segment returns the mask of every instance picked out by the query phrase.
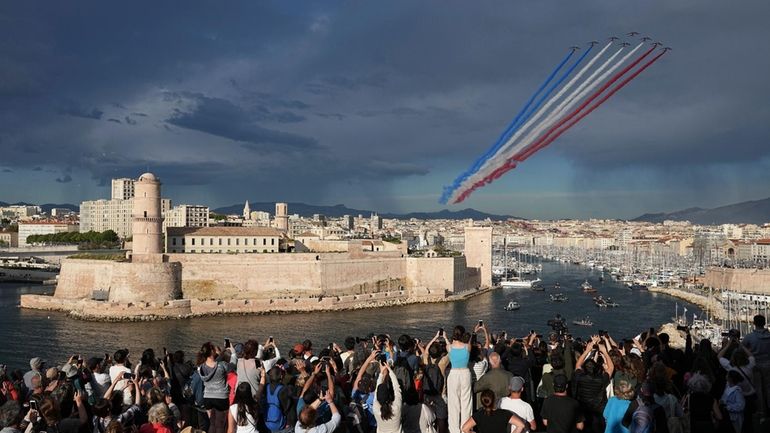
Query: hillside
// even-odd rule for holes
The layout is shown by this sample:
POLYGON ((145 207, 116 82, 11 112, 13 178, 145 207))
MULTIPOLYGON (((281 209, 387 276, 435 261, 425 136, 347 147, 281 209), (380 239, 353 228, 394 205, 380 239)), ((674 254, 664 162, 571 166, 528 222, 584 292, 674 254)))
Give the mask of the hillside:
POLYGON ((695 224, 722 224, 735 223, 762 224, 770 222, 770 198, 761 200, 749 201, 737 203, 710 209, 695 207, 668 213, 648 213, 633 219, 633 221, 660 223, 666 220, 685 221, 689 221, 695 224))

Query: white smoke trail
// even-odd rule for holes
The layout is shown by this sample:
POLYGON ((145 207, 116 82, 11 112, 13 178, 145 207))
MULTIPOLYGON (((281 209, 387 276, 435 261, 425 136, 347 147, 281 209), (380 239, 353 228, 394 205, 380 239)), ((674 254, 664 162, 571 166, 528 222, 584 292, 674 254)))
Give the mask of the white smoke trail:
POLYGON ((546 119, 509 151, 504 150, 511 143, 510 141, 476 173, 465 181, 462 186, 453 193, 450 202, 455 200, 466 189, 487 176, 512 156, 517 154, 536 139, 538 135, 555 124, 564 113, 568 111, 587 95, 594 90, 633 55, 645 43, 640 43, 594 81, 590 81, 621 52, 623 48, 620 49, 603 64, 572 93, 549 114, 546 119))

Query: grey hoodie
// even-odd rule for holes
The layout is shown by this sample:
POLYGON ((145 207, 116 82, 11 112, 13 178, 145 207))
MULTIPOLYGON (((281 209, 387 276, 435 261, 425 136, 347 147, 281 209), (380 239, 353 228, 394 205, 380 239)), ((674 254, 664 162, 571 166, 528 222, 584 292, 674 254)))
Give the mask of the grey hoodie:
POLYGON ((770 366, 770 331, 767 329, 755 329, 754 331, 744 337, 743 341, 743 345, 747 347, 752 353, 756 361, 757 365, 766 366, 770 366))
MULTIPOLYGON (((207 399, 229 399, 229 387, 227 383, 227 372, 235 367, 223 361, 218 361, 215 367, 210 367, 204 363, 197 368, 202 380, 204 387, 203 397, 207 399)), ((233 353, 230 360, 230 364, 234 364, 237 356, 233 353)))

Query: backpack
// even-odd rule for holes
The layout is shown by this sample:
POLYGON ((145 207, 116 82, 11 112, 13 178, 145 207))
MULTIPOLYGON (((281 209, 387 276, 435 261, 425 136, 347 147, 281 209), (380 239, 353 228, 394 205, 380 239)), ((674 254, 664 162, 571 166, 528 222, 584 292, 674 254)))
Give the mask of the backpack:
POLYGON ((424 395, 434 396, 439 395, 443 392, 444 386, 444 377, 438 365, 429 361, 428 365, 425 367, 422 382, 422 390, 424 395))
POLYGON ((266 393, 267 406, 265 419, 265 423, 269 430, 275 432, 283 429, 286 425, 287 420, 285 415, 282 410, 279 395, 284 386, 279 384, 274 387, 273 392, 270 392, 270 385, 266 386, 265 395, 266 393))
POLYGON ((395 358, 393 371, 401 388, 402 393, 405 393, 414 389, 414 385, 413 374, 406 357, 399 354, 395 358))
POLYGON ((631 423, 628 428, 631 433, 651 433, 655 431, 655 425, 654 406, 645 404, 638 400, 638 407, 633 411, 631 423))

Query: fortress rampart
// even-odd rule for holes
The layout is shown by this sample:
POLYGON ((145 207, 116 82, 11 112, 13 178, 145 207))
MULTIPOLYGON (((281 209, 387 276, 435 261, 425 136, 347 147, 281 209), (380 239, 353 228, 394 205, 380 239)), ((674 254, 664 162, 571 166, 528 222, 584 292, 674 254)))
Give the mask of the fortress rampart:
POLYGON ((712 267, 707 270, 704 280, 704 286, 716 289, 726 289, 732 291, 743 293, 760 294, 770 295, 770 269, 736 269, 730 268, 712 267))

